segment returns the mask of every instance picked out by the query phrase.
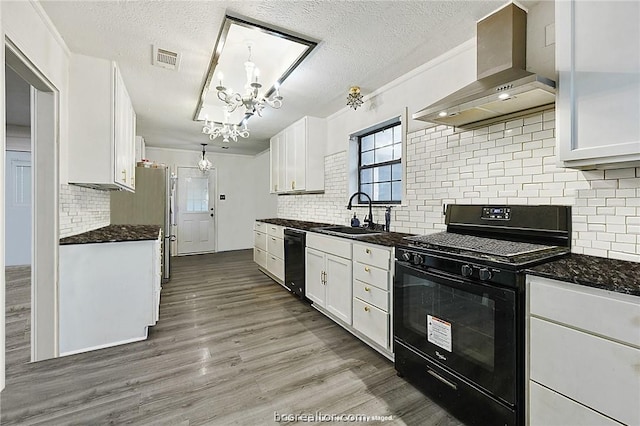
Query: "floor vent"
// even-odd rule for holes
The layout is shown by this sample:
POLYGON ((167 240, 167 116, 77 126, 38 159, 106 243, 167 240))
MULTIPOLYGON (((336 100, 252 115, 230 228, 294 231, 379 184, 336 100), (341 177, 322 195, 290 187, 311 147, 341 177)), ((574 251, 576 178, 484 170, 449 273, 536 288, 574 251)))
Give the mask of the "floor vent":
POLYGON ((153 46, 153 65, 161 67, 166 69, 177 70, 179 69, 180 61, 180 54, 175 52, 153 46))

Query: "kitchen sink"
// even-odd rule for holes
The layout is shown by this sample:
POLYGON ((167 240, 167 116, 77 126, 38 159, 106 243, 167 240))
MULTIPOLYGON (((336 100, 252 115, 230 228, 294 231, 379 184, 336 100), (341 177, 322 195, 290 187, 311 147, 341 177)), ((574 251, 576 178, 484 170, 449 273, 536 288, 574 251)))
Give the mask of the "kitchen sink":
POLYGON ((350 236, 369 235, 373 235, 382 233, 382 231, 373 230, 366 228, 355 227, 345 226, 331 226, 329 227, 325 227, 315 228, 315 230, 332 234, 340 234, 350 236))

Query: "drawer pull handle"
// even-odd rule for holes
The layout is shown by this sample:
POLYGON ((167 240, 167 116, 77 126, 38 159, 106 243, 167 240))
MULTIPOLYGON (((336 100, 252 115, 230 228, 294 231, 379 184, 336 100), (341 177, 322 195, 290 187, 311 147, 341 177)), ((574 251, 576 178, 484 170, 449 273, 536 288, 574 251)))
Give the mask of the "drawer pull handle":
POLYGON ((371 252, 371 250, 367 248, 366 251, 365 249, 366 254, 370 254, 371 252))
POLYGON ((274 241, 276 241, 276 239, 274 238, 270 238, 274 241))
POLYGON ((370 272, 370 268, 368 267, 366 267, 364 268, 365 272, 370 272))
POLYGON ((364 309, 365 312, 369 312, 370 310, 371 309, 367 306, 365 306, 364 309))
POLYGON ((430 369, 427 369, 427 373, 429 374, 446 385, 452 388, 452 389, 457 390, 457 385, 441 376, 441 375, 430 369))
POLYGON ((370 288, 368 287, 364 287, 364 290, 367 292, 371 291, 370 290, 370 288))

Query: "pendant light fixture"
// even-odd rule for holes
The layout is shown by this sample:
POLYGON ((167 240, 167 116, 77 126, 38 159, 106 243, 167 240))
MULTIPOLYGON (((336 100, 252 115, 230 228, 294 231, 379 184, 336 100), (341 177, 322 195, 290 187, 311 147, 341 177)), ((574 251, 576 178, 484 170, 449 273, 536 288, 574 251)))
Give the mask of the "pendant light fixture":
POLYGON ((352 86, 349 91, 347 98, 347 105, 355 110, 363 104, 363 97, 360 87, 356 86, 352 86))
POLYGON ((202 156, 200 160, 198 161, 197 166, 200 171, 204 173, 208 172, 213 166, 213 165, 205 156, 205 148, 207 144, 203 143, 202 146, 202 156))

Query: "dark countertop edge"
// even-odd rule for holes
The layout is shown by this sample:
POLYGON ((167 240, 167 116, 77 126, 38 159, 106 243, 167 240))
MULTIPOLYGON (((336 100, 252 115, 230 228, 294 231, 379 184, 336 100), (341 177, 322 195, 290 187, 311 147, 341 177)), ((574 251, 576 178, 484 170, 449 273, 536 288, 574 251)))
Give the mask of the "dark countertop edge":
POLYGON ((108 225, 103 227, 87 231, 74 235, 59 239, 59 245, 95 244, 100 243, 113 243, 124 242, 147 241, 157 240, 160 234, 161 225, 108 225))
POLYGON ((319 234, 338 238, 342 238, 353 241, 377 245, 387 247, 393 247, 402 241, 405 236, 410 236, 415 234, 382 231, 378 234, 353 236, 343 235, 336 235, 335 233, 325 232, 312 228, 316 228, 332 226, 340 226, 335 224, 323 223, 280 218, 270 218, 266 219, 256 219, 256 221, 297 229, 303 230, 307 232, 313 232, 319 234), (299 227, 283 224, 286 222, 298 222, 306 225, 303 227, 299 227), (390 238, 389 241, 379 240, 386 237, 390 238))
POLYGON ((570 254, 561 258, 535 266, 524 271, 528 275, 537 276, 580 286, 589 287, 626 295, 640 297, 640 282, 636 281, 639 279, 633 272, 629 273, 629 280, 622 278, 623 284, 618 284, 612 279, 608 282, 599 282, 595 279, 592 279, 587 275, 596 269, 601 272, 603 265, 588 265, 591 263, 596 262, 600 264, 605 263, 609 263, 618 265, 623 264, 628 265, 632 268, 640 268, 640 264, 634 262, 586 255, 574 253, 570 254), (564 265, 568 262, 572 262, 575 264, 582 264, 587 266, 587 271, 582 270, 577 273, 574 271, 569 272, 569 267, 564 265), (561 272, 554 271, 555 266, 561 266, 561 272), (631 285, 625 284, 631 281, 631 285))

